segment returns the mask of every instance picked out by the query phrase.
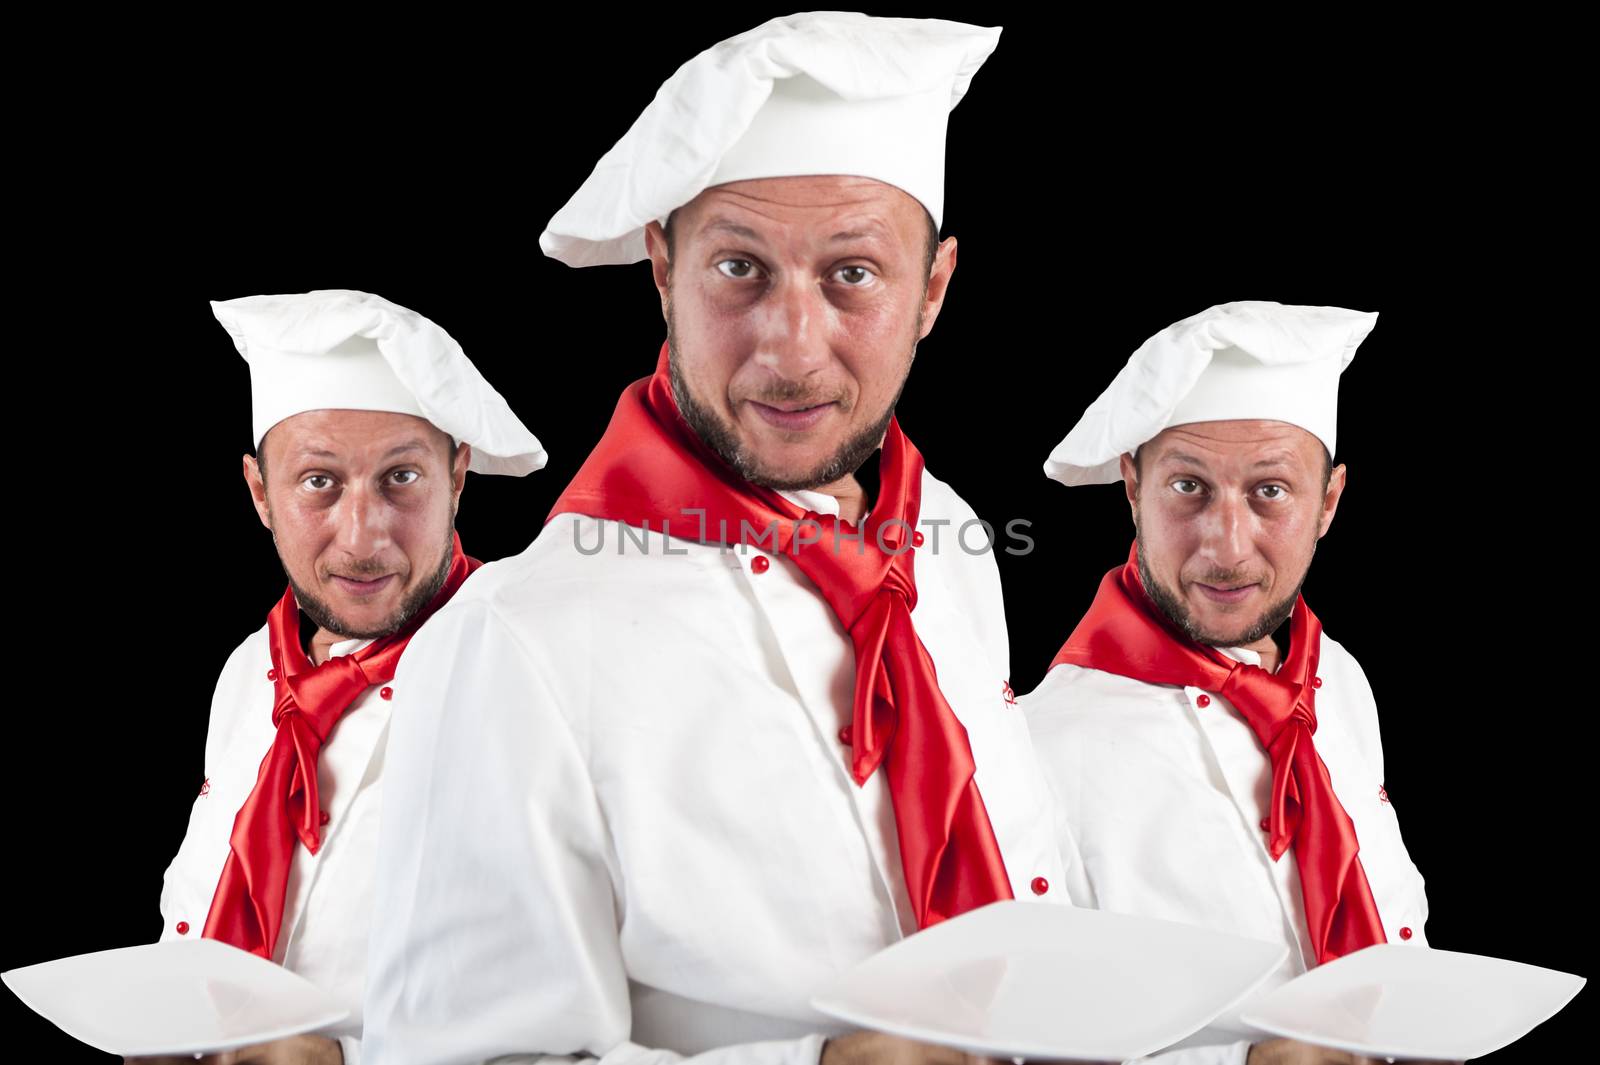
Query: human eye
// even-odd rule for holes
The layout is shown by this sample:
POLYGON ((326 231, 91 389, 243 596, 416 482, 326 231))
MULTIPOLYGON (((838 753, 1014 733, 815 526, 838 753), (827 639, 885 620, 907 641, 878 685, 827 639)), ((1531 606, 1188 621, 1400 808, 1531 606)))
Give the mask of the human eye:
POLYGON ((865 287, 875 276, 869 268, 859 264, 839 268, 833 274, 848 287, 865 287))
POLYGON ((1179 495, 1192 496, 1200 494, 1204 487, 1195 479, 1178 479, 1171 482, 1171 486, 1179 495))
POLYGON ((333 479, 325 474, 310 474, 302 479, 301 485, 311 491, 320 492, 325 490, 332 485, 333 479))
POLYGON ((717 269, 726 276, 738 280, 747 279, 756 275, 758 269, 751 260, 739 258, 730 258, 719 261, 716 265, 717 269))
POLYGON ((392 472, 390 476, 393 483, 403 486, 411 484, 421 477, 419 471, 411 469, 400 469, 392 472))
POLYGON ((1258 487, 1257 491, 1261 498, 1271 501, 1277 501, 1287 498, 1288 492, 1287 488, 1280 484, 1267 484, 1258 487))

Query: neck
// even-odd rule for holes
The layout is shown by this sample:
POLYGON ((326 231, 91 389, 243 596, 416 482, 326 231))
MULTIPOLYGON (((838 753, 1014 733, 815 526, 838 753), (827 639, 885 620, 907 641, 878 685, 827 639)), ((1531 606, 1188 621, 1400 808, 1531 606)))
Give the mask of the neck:
POLYGON ((318 627, 307 648, 307 655, 313 665, 320 665, 327 661, 330 656, 328 652, 334 643, 343 641, 347 638, 320 627, 318 627))
POLYGON ((829 484, 820 486, 813 490, 832 496, 838 501, 841 519, 853 525, 859 524, 867 509, 868 501, 866 492, 862 484, 852 473, 829 484))
POLYGON ((1276 672, 1281 659, 1281 651, 1270 635, 1243 647, 1258 653, 1261 659, 1261 667, 1269 672, 1276 672))

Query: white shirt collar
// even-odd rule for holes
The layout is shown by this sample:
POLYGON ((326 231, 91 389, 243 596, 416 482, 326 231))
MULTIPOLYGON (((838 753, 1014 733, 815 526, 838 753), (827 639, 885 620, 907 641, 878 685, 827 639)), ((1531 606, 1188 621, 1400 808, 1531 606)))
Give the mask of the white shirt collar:
POLYGON ((803 509, 820 515, 837 517, 840 513, 838 498, 826 493, 812 490, 799 490, 795 491, 778 491, 779 495, 803 509))
POLYGON ((348 655, 359 651, 371 643, 373 639, 352 639, 337 642, 329 646, 329 658, 348 655))
MULTIPOLYGON (((1260 667, 1262 662, 1260 653, 1244 647, 1215 647, 1217 651, 1240 662, 1260 667)), ((1284 660, 1281 656, 1278 666, 1280 669, 1284 660)))
MULTIPOLYGON (((840 510, 838 498, 823 492, 807 490, 778 492, 782 497, 808 511, 824 516, 840 517, 840 510)), ((870 513, 870 509, 863 512, 860 520, 856 524, 857 529, 863 525, 870 513)))
MULTIPOLYGON (((804 509, 823 516, 839 517, 840 513, 839 501, 836 497, 824 492, 812 490, 782 491, 778 489, 778 494, 787 500, 804 509)), ((864 523, 871 509, 863 513, 861 521, 857 523, 858 527, 864 523)), ((882 446, 881 441, 878 449, 881 453, 882 446)))

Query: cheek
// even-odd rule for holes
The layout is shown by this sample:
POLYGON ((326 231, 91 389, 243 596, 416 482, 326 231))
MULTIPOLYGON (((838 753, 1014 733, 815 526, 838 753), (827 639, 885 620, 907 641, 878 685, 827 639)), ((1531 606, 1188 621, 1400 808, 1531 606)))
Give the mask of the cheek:
POLYGON ((916 319, 919 301, 913 294, 899 290, 886 290, 880 293, 864 294, 845 301, 837 309, 836 323, 839 331, 868 340, 894 343, 908 349, 915 338, 916 319))
POLYGON ((433 560, 441 544, 449 537, 451 525, 450 500, 448 492, 435 491, 390 509, 390 535, 415 565, 419 559, 433 560))
POLYGON ((311 550, 315 542, 322 537, 325 530, 330 530, 334 524, 330 507, 310 504, 301 499, 292 499, 286 503, 279 501, 270 509, 274 531, 281 544, 287 540, 311 550))
POLYGON ((1167 492, 1145 492, 1138 500, 1138 517, 1142 536, 1147 540, 1157 540, 1167 545, 1196 540, 1203 534, 1203 523, 1208 519, 1203 509, 1193 501, 1167 492))
POLYGON ((835 349, 848 371, 871 401, 867 405, 874 413, 892 397, 905 375, 916 339, 915 306, 904 306, 904 301, 884 299, 855 308, 845 308, 838 312, 836 326, 832 335, 835 349))
POLYGON ((1194 520, 1184 520, 1168 508, 1144 506, 1141 510, 1139 532, 1146 563, 1155 574, 1172 583, 1186 560, 1194 554, 1200 541, 1200 535, 1194 520))
POLYGON ((290 506, 275 508, 272 513, 272 530, 277 550, 284 563, 302 581, 311 575, 319 559, 334 539, 333 525, 325 509, 290 506))
POLYGON ((1274 515, 1261 519, 1258 524, 1258 543, 1275 564, 1285 566, 1296 565, 1309 557, 1314 547, 1320 516, 1320 509, 1296 509, 1280 515, 1274 515))
POLYGON ((697 396, 704 397, 719 393, 739 364, 738 352, 750 348, 752 308, 719 306, 704 298, 702 290, 695 286, 683 286, 674 292, 672 323, 678 364, 683 375, 697 396))
POLYGON ((1279 543, 1297 543, 1309 536, 1314 536, 1321 510, 1315 506, 1295 505, 1286 505, 1278 508, 1262 508, 1255 523, 1260 536, 1263 540, 1279 543))

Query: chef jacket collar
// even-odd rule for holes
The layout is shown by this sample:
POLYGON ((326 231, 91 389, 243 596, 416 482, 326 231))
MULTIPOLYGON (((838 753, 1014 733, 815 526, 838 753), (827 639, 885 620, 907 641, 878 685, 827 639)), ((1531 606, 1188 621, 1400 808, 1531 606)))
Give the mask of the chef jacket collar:
POLYGON ((329 646, 329 658, 354 654, 374 641, 370 639, 353 639, 336 642, 329 646))
POLYGON ((837 517, 840 513, 838 499, 825 492, 810 490, 799 490, 795 491, 779 491, 779 495, 803 509, 820 515, 837 517))
MULTIPOLYGON (((826 493, 813 490, 798 490, 793 492, 779 491, 780 495, 794 504, 819 515, 837 517, 840 513, 838 499, 826 493)), ((882 454, 881 443, 856 472, 856 476, 866 493, 869 509, 864 513, 861 521, 865 521, 871 505, 875 503, 880 486, 879 464, 882 454)))
MULTIPOLYGON (((1260 667, 1262 662, 1260 653, 1244 647, 1216 647, 1215 650, 1237 661, 1260 667)), ((1288 656, 1284 654, 1279 657, 1279 669, 1288 656)))

